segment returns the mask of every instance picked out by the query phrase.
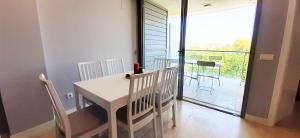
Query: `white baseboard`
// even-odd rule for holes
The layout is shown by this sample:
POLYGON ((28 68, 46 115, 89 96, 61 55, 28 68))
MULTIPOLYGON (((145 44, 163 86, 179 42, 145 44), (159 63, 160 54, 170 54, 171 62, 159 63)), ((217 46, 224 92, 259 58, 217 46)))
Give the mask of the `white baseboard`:
POLYGON ((264 118, 252 115, 248 114, 246 114, 245 117, 245 119, 250 121, 254 122, 268 126, 274 126, 269 122, 268 118, 264 118))
POLYGON ((76 111, 77 110, 76 107, 74 108, 72 108, 66 111, 67 114, 70 114, 76 111))

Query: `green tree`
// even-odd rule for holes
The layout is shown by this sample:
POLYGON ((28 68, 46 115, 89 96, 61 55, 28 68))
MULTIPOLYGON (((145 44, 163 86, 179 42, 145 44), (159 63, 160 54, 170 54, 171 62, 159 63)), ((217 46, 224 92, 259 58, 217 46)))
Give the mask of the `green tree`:
POLYGON ((250 39, 237 39, 232 45, 232 47, 231 45, 232 50, 239 51, 250 51, 251 41, 250 39))
MULTIPOLYGON (((229 45, 225 45, 222 47, 212 47, 210 48, 206 45, 198 45, 192 46, 194 47, 189 50, 204 50, 225 51, 240 51, 238 52, 226 52, 196 51, 186 51, 185 59, 188 60, 202 60, 207 61, 209 60, 209 56, 222 56, 222 61, 217 61, 222 64, 221 73, 222 76, 239 78, 243 80, 245 80, 245 78, 247 70, 247 66, 249 58, 249 54, 246 52, 250 51, 251 41, 250 39, 237 39, 233 44, 229 45)), ((187 64, 185 67, 186 72, 187 71, 191 71, 191 65, 187 64)), ((215 74, 219 73, 214 71, 212 71, 214 72, 209 72, 215 74)), ((193 70, 194 73, 197 70, 193 70)))

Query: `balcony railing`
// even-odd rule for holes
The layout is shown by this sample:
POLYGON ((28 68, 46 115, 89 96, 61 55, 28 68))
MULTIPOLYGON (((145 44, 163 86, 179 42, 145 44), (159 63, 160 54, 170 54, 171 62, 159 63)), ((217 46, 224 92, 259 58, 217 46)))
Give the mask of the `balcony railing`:
MULTIPOLYGON (((249 52, 247 51, 227 51, 207 50, 185 50, 185 58, 186 62, 189 61, 213 61, 221 65, 220 72, 221 76, 225 77, 236 78, 241 79, 241 81, 244 81, 246 77, 247 70, 249 58, 249 52)), ((192 68, 190 64, 185 64, 185 72, 194 72, 198 71, 196 70, 191 71, 191 67, 192 68)), ((211 71, 208 73, 216 74, 219 72, 217 71, 211 71)))

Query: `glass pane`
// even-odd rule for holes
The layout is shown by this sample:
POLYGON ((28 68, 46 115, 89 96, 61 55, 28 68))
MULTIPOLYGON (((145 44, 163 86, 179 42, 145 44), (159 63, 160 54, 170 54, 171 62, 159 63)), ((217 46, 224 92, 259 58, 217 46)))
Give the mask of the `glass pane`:
POLYGON ((199 103, 203 105, 240 115, 244 91, 244 86, 247 70, 254 23, 256 7, 256 0, 234 0, 212 1, 208 2, 195 0, 189 0, 188 5, 188 9, 185 51, 185 69, 184 88, 183 93, 184 99, 199 103))

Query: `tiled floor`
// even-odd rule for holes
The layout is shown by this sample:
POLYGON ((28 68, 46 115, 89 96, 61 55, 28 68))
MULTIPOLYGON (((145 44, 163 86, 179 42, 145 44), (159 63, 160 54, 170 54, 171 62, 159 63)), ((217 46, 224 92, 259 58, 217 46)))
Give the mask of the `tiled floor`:
POLYGON ((185 79, 184 88, 184 94, 183 92, 184 97, 190 98, 207 104, 211 104, 217 107, 225 108, 226 110, 231 111, 237 114, 239 114, 241 110, 243 97, 244 89, 244 84, 240 82, 242 81, 240 79, 221 77, 220 80, 220 87, 218 84, 218 80, 214 79, 213 81, 214 81, 213 89, 210 93, 209 88, 210 87, 211 87, 212 80, 209 78, 200 79, 200 87, 198 87, 198 83, 197 80, 194 80, 190 81, 190 78, 186 77, 185 79))
MULTIPOLYGON (((165 121, 164 134, 165 138, 300 138, 300 132, 298 129, 294 129, 283 126, 270 127, 247 121, 244 120, 237 117, 219 112, 189 103, 185 102, 178 102, 177 119, 177 126, 172 128, 171 114, 167 113, 165 116, 165 121)), ((149 127, 144 128, 139 132, 136 135, 137 138, 152 138, 153 136, 151 125, 147 126, 149 127)), ((32 137, 39 138, 54 138, 54 133, 52 128, 47 131, 43 131, 39 134, 32 137)), ((127 138, 127 134, 125 130, 118 129, 119 134, 118 134, 120 138, 127 138)), ((296 124, 300 124, 300 122, 293 122, 296 124)))

